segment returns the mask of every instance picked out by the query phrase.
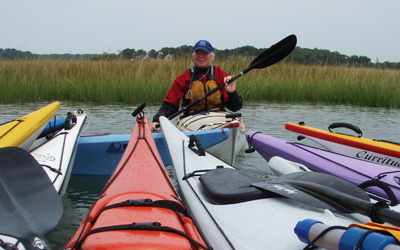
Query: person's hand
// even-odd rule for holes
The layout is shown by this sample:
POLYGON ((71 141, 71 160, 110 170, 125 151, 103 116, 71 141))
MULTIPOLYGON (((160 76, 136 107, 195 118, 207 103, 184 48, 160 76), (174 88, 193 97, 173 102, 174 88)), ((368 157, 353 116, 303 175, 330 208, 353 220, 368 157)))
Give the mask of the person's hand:
POLYGON ((225 89, 227 92, 228 93, 233 93, 236 89, 236 85, 235 81, 230 82, 229 85, 227 82, 234 76, 228 76, 224 78, 225 88, 225 89))
POLYGON ((158 132, 159 123, 158 122, 154 122, 150 124, 150 128, 152 132, 158 132))

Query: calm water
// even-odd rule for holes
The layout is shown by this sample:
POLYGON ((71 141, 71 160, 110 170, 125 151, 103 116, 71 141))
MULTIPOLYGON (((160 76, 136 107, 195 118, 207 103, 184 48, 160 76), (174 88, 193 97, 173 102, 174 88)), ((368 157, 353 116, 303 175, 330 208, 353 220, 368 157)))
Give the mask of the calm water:
MULTIPOLYGON (((390 140, 400 142, 400 135, 398 129, 400 122, 400 110, 392 110, 376 108, 365 108, 342 106, 306 105, 274 103, 259 103, 255 104, 248 104, 241 111, 247 130, 259 131, 270 135, 289 140, 296 140, 296 134, 286 131, 283 124, 290 122, 296 123, 303 120, 308 126, 325 129, 333 122, 346 122, 360 127, 364 137, 390 140)), ((64 210, 64 215, 58 227, 51 233, 50 238, 53 249, 62 249, 68 241, 87 212, 90 206, 101 190, 108 178, 100 176, 72 176, 66 193, 63 198, 64 210)), ((67 112, 82 109, 88 112, 88 120, 82 134, 108 133, 131 134, 135 119, 130 115, 136 106, 112 105, 97 106, 99 105, 71 103, 63 103, 57 115, 64 118, 67 112)), ((267 177, 270 173, 265 162, 256 152, 252 154, 241 154, 237 156, 236 166, 267 177)), ((42 107, 48 103, 36 103, 32 104, 1 105, 0 124, 24 115, 42 107)), ((158 106, 150 106, 145 109, 146 116, 151 119, 158 109, 158 106)))

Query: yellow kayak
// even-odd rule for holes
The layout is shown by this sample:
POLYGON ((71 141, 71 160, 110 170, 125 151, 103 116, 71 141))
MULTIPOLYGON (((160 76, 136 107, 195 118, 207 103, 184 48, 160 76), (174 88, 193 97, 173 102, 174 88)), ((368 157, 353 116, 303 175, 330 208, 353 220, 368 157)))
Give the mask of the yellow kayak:
POLYGON ((48 122, 59 109, 61 104, 57 101, 27 115, 0 125, 0 148, 13 146, 16 147, 20 147, 26 150, 28 150, 30 146, 36 139, 48 122))

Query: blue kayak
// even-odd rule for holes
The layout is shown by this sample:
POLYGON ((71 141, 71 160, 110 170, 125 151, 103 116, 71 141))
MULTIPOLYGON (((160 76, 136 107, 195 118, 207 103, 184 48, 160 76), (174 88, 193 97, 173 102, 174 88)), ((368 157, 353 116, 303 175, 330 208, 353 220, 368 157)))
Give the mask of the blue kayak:
MULTIPOLYGON (((122 156, 129 141, 131 134, 96 134, 94 135, 88 135, 80 137, 74 165, 72 170, 72 174, 95 175, 111 175, 122 156)), ((198 131, 191 131, 183 132, 187 135, 195 134, 202 143, 204 148, 207 149, 219 143, 228 139, 231 131, 227 129, 218 129, 198 131)), ((165 142, 163 133, 152 133, 158 150, 165 166, 171 165, 171 159, 165 142)))

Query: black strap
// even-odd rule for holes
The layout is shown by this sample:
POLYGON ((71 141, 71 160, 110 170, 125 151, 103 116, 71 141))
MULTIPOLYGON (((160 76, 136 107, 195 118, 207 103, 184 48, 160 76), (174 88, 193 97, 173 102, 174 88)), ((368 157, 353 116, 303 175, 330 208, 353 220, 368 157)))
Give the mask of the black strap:
POLYGON ((97 219, 103 211, 114 208, 121 207, 155 207, 168 209, 182 214, 186 216, 187 216, 187 213, 184 207, 180 204, 174 201, 168 200, 161 200, 153 201, 150 199, 139 199, 135 200, 127 200, 122 202, 109 205, 103 208, 92 221, 96 221, 97 219))
POLYGON ((126 201, 110 205, 105 207, 102 211, 113 208, 118 207, 142 206, 149 207, 156 207, 168 209, 185 215, 186 216, 187 216, 185 208, 180 204, 174 201, 168 200, 161 200, 153 201, 150 199, 140 199, 136 200, 126 200, 126 201))
POLYGON ((354 250, 358 250, 360 249, 362 244, 367 236, 372 233, 376 232, 380 232, 376 230, 369 230, 365 232, 359 240, 357 244, 354 249, 354 250))
MULTIPOLYGON (((211 66, 211 64, 203 74, 207 76, 207 80, 215 81, 216 77, 215 76, 215 66, 211 66)), ((199 72, 199 68, 195 67, 190 68, 190 72, 192 77, 190 78, 194 81, 198 81, 199 79, 198 74, 194 74, 197 73, 202 73, 204 72, 199 72)))
POLYGON ((4 241, 0 239, 0 247, 5 250, 18 250, 18 247, 15 245, 11 243, 5 242, 4 241))
POLYGON ((329 227, 324 230, 319 234, 311 241, 307 244, 305 248, 302 249, 305 250, 316 248, 314 247, 315 243, 327 233, 332 230, 337 229, 342 229, 346 230, 347 228, 348 227, 338 226, 333 226, 329 227))
MULTIPOLYGON (((192 177, 197 176, 201 176, 204 174, 198 174, 201 173, 208 173, 206 172, 216 170, 214 169, 205 169, 203 170, 196 170, 190 173, 185 174, 183 178, 182 179, 182 180, 186 180, 192 177)), ((223 165, 219 165, 215 167, 217 168, 216 169, 221 169, 225 167, 223 165)))
POLYGON ((61 170, 50 166, 45 164, 41 164, 41 166, 48 169, 54 173, 56 173, 58 175, 62 175, 62 174, 61 170))
POLYGON ((149 222, 145 223, 139 223, 125 224, 112 226, 104 227, 97 228, 90 231, 81 239, 78 245, 78 247, 81 245, 88 236, 95 233, 111 231, 124 230, 135 230, 156 231, 161 231, 173 233, 180 235, 188 239, 190 243, 198 248, 199 248, 207 250, 209 249, 205 246, 204 246, 190 237, 190 236, 183 232, 174 228, 163 226, 158 222, 149 222))
POLYGON ((188 147, 199 156, 205 156, 205 151, 200 141, 196 135, 192 134, 191 136, 190 134, 190 138, 189 142, 188 147), (195 147, 196 145, 196 149, 195 147))

